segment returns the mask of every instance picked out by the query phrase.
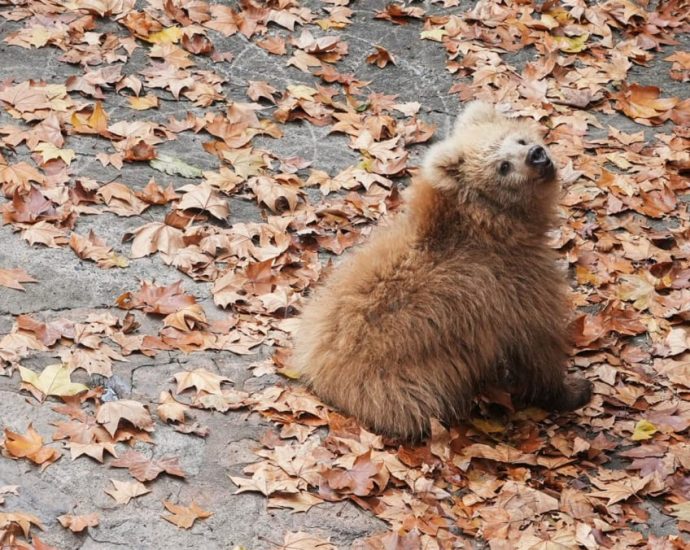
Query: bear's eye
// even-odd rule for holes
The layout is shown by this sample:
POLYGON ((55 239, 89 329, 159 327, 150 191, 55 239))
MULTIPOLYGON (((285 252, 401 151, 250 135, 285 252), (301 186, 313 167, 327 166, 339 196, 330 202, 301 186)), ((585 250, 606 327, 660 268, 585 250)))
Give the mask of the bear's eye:
POLYGON ((505 176, 510 172, 512 167, 511 163, 507 161, 503 161, 500 165, 499 167, 499 171, 500 175, 505 176))
POLYGON ((523 139, 519 139, 518 142, 519 145, 524 145, 522 146, 526 145, 526 141, 523 139))

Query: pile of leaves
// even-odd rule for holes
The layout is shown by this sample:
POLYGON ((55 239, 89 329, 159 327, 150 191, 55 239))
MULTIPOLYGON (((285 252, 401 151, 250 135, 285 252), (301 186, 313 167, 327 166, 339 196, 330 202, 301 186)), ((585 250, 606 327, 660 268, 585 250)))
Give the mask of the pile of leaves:
MULTIPOLYGON (((376 12, 354 12, 347 0, 330 0, 313 9, 293 0, 229 4, 190 0, 0 1, 0 16, 14 25, 1 39, 12 48, 55 48, 74 74, 62 82, 6 79, 0 83, 0 106, 9 121, 0 125, 0 180, 2 221, 39 252, 46 247, 68 249, 96 269, 123 269, 149 255, 211 291, 212 306, 174 285, 145 281, 118 298, 110 311, 81 318, 17 315, 11 332, 0 337, 0 375, 15 376, 19 387, 66 418, 50 436, 72 454, 129 470, 132 482, 113 481, 107 492, 120 506, 147 492, 158 475, 187 476, 174 456, 151 460, 123 444, 155 442, 155 426, 166 423, 193 438, 209 435, 192 411, 250 410, 271 422, 254 464, 231 480, 238 490, 265 494, 268 506, 302 512, 323 502, 350 501, 386 522, 390 530, 359 542, 359 548, 455 548, 476 537, 495 550, 546 548, 682 548, 690 523, 690 443, 690 264, 688 200, 690 184, 690 100, 630 79, 631 71, 663 56, 670 79, 690 82, 690 53, 665 49, 690 28, 688 0, 649 2, 563 0, 542 3, 483 1, 465 10, 457 0, 432 1, 429 8, 393 3, 376 12), (559 418, 536 409, 514 411, 505 396, 494 396, 507 412, 498 416, 478 414, 460 427, 435 424, 431 440, 415 448, 384 440, 325 406, 289 379, 252 393, 234 387, 231 380, 203 368, 176 374, 174 389, 161 379, 160 395, 147 400, 113 399, 102 386, 72 381, 75 370, 107 378, 131 355, 206 351, 246 355, 272 346, 273 360, 254 365, 254 375, 295 377, 289 366, 290 337, 307 292, 325 274, 329 259, 362 241, 380 218, 400 206, 399 189, 415 171, 410 150, 432 139, 435 128, 420 115, 421 103, 388 94, 338 67, 349 55, 346 31, 355 17, 375 18, 388 33, 401 25, 415 25, 421 40, 436 42, 455 81, 447 92, 460 102, 481 98, 543 123, 563 180, 562 225, 553 240, 572 276, 574 366, 595 383, 593 401, 579 412, 559 418), (295 82, 282 87, 271 81, 246 81, 239 100, 218 68, 234 62, 218 45, 233 34, 280 59, 295 82), (343 138, 355 161, 335 174, 300 156, 285 157, 270 151, 271 140, 287 137, 295 126, 324 127, 343 138), (97 162, 117 172, 127 164, 147 167, 152 178, 144 187, 123 180, 99 181, 79 175, 79 143, 85 139, 97 144, 97 162), (203 150, 217 158, 217 169, 205 170, 165 152, 167 142, 199 136, 203 150), (84 218, 106 214, 141 220, 116 243, 83 228, 84 218), (262 211, 261 221, 229 223, 233 201, 253 201, 262 211), (650 507, 677 520, 670 536, 649 532, 650 507), (163 120, 156 110, 167 101, 185 102, 187 116, 163 120), (37 373, 21 364, 40 352, 60 360, 37 373), (606 123, 630 119, 651 129, 626 132, 606 123), (521 70, 510 64, 511 55, 523 50, 534 54, 521 70)), ((4 460, 25 460, 45 469, 63 455, 29 424, 16 431, 6 427, 0 444, 4 460)), ((0 546, 49 548, 34 531, 41 523, 29 512, 0 510, 0 546)), ((213 514, 194 503, 165 502, 166 519, 185 529, 213 514)), ((0 285, 19 290, 41 278, 15 265, 0 266, 0 285)), ((282 548, 336 548, 316 534, 286 533, 282 548)), ((377 45, 362 62, 388 71, 405 55, 377 45)), ((77 532, 98 525, 98 514, 58 517, 64 527, 77 532)), ((0 505, 19 488, 0 486, 0 505)))

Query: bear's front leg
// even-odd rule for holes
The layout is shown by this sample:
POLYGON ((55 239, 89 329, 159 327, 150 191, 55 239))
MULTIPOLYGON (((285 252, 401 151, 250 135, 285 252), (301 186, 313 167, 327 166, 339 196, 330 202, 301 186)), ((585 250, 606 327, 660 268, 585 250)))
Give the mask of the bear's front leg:
POLYGON ((576 410, 586 405, 591 400, 593 385, 588 379, 570 375, 565 375, 561 385, 554 388, 551 392, 540 399, 538 398, 533 401, 534 404, 548 410, 564 411, 564 412, 576 410))
POLYGON ((512 353, 512 363, 511 374, 516 402, 520 404, 537 406, 546 410, 559 411, 571 411, 581 408, 591 400, 593 384, 584 378, 567 374, 565 366, 566 358, 565 346, 559 335, 543 336, 528 346, 521 346, 521 349, 512 353))

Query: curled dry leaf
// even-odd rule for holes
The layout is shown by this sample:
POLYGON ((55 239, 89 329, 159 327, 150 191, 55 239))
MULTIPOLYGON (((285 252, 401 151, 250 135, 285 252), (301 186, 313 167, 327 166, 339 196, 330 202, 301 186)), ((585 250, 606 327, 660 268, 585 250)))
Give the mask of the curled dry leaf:
POLYGON ((95 262, 99 267, 104 268, 120 267, 121 268, 127 267, 129 263, 126 258, 115 253, 101 238, 97 237, 91 230, 86 238, 76 233, 72 233, 70 240, 70 246, 81 259, 89 260, 95 262))
POLYGON ((376 64, 379 68, 383 68, 390 63, 395 64, 395 59, 391 53, 388 50, 381 46, 375 45, 375 52, 367 56, 366 62, 370 64, 376 64))
MULTIPOLYGON (((13 535, 13 529, 17 529, 22 533, 25 538, 29 538, 32 526, 36 526, 43 531, 44 528, 39 519, 34 515, 21 512, 0 512, 0 543, 5 543, 4 538, 5 534, 13 535)), ((35 534, 33 538, 35 539, 35 534)))
POLYGON ((159 404, 157 408, 157 415, 165 422, 169 422, 184 423, 185 419, 185 413, 189 410, 188 406, 175 400, 168 390, 160 393, 159 400, 159 404))
POLYGON ((185 248, 183 237, 183 232, 179 229, 161 222, 151 222, 136 229, 133 234, 134 238, 132 243, 131 252, 131 258, 139 258, 147 256, 156 252, 161 252, 168 255, 172 255, 185 248))
POLYGON ((34 430, 30 423, 25 435, 11 431, 6 428, 4 430, 5 439, 2 444, 7 456, 15 459, 20 458, 26 458, 38 465, 41 465, 43 469, 59 459, 62 455, 55 449, 43 445, 43 440, 39 433, 34 430))
POLYGON ((208 326, 206 315, 200 304, 195 304, 170 314, 163 319, 164 326, 171 327, 183 332, 188 332, 202 329, 208 326))

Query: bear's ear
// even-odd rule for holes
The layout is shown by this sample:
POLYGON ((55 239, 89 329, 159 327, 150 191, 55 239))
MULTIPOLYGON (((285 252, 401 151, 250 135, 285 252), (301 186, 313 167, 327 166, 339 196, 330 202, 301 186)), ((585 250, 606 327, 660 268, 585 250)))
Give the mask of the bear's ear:
POLYGON ((499 116, 493 104, 481 101, 474 101, 467 104, 456 120, 454 128, 454 134, 460 131, 465 127, 481 123, 490 122, 494 120, 499 116))
POLYGON ((433 145, 427 153, 422 166, 422 174, 426 180, 435 187, 442 188, 453 188, 459 183, 461 170, 464 160, 463 152, 453 140, 451 139, 433 145))

